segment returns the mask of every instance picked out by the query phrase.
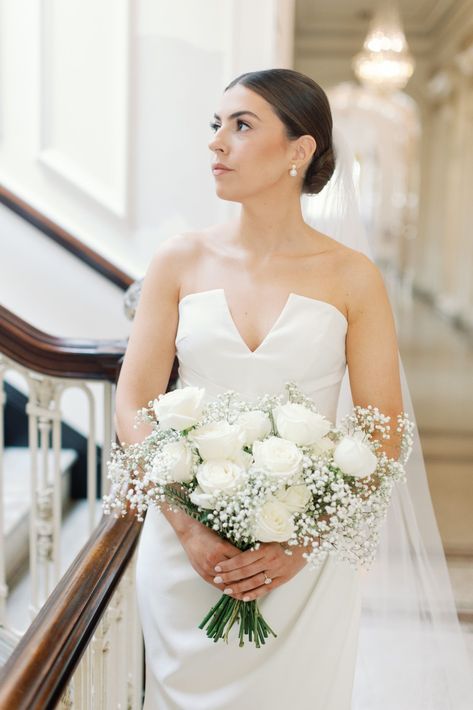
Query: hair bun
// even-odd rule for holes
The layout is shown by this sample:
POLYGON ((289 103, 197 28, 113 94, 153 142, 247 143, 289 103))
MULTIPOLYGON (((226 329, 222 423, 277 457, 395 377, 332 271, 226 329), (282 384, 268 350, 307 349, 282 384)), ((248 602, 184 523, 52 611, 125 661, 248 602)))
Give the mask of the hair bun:
POLYGON ((332 141, 333 122, 330 104, 327 95, 321 86, 310 77, 292 69, 273 68, 240 74, 226 87, 225 91, 240 83, 259 95, 270 104, 284 126, 286 139, 291 142, 306 134, 312 136, 316 144, 316 149, 301 181, 301 193, 314 194, 319 193, 330 179, 335 169, 335 158, 332 141))
POLYGON ((302 187, 302 193, 307 194, 316 194, 320 192, 333 175, 335 168, 335 157, 332 142, 325 150, 318 155, 314 154, 312 161, 310 163, 306 172, 302 187))

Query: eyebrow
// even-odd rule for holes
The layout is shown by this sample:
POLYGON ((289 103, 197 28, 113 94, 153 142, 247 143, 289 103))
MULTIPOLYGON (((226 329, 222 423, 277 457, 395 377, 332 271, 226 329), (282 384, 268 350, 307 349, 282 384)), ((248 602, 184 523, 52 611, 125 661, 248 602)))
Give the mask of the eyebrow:
MULTIPOLYGON (((256 114, 251 111, 245 110, 241 110, 243 111, 238 111, 233 113, 229 115, 229 119, 231 119, 239 117, 239 116, 247 114, 252 116, 259 120, 261 120, 256 114)), ((214 118, 218 120, 222 120, 218 114, 214 113, 214 118)))

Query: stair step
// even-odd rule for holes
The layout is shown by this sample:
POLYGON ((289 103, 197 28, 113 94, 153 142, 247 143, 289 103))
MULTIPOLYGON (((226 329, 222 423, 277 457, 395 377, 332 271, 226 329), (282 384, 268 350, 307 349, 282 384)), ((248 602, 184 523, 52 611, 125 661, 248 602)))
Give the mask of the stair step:
MULTIPOLYGON (((6 577, 8 583, 23 568, 29 553, 29 514, 31 503, 31 491, 30 452, 28 447, 5 447, 3 454, 3 490, 4 506, 3 504, 6 577)), ((62 477, 62 487, 61 496, 63 509, 68 506, 70 495, 70 471, 77 458, 77 452, 72 449, 65 449, 60 452, 60 465, 62 477)), ((52 479, 54 464, 54 451, 48 451, 49 474, 52 479)))
POLYGON ((18 642, 20 637, 12 631, 7 628, 0 625, 0 666, 3 666, 6 661, 16 646, 18 642))

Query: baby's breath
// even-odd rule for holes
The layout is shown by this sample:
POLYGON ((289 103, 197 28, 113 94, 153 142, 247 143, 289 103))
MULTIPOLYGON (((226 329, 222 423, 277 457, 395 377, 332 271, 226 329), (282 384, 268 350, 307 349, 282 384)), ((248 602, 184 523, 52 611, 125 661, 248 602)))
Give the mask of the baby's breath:
POLYGON ((283 394, 266 393, 249 401, 232 389, 218 395, 204 406, 195 425, 181 431, 159 428, 152 400, 135 414, 135 423, 153 423, 153 430, 141 443, 112 445, 107 475, 111 482, 110 493, 103 497, 103 512, 121 517, 131 508, 141 522, 150 504, 159 510, 165 502, 176 510, 181 509, 241 549, 255 549, 259 543, 255 535, 256 522, 265 503, 292 485, 305 485, 311 495, 305 510, 292 513, 293 533, 284 544, 286 554, 292 554, 291 547, 298 545, 308 549, 303 555, 314 569, 331 553, 357 567, 369 568, 374 561, 382 523, 387 513, 394 485, 406 482, 405 465, 411 453, 413 440, 413 425, 405 411, 398 415, 395 430, 401 434, 400 456, 396 461, 380 450, 381 442, 373 437, 377 431, 384 441, 390 438, 390 418, 373 406, 354 406, 352 412, 344 417, 338 426, 333 425, 324 438, 335 446, 343 437, 357 435, 377 456, 376 471, 370 476, 356 477, 345 474, 334 464, 333 449, 315 450, 309 445, 299 446, 302 456, 298 476, 277 479, 267 470, 256 465, 252 445, 242 445, 241 450, 250 456, 246 464, 240 463, 245 472, 235 491, 216 490, 212 499, 212 508, 204 508, 192 502, 190 497, 198 488, 198 470, 203 461, 195 443, 189 435, 197 428, 216 422, 236 424, 243 413, 258 410, 267 414, 271 423, 271 432, 262 439, 278 436, 273 409, 288 402, 301 405, 311 411, 320 413, 314 401, 303 393, 293 380, 285 383, 283 394), (175 460, 165 449, 166 444, 181 442, 191 449, 191 470, 188 480, 179 483, 173 480, 175 460))

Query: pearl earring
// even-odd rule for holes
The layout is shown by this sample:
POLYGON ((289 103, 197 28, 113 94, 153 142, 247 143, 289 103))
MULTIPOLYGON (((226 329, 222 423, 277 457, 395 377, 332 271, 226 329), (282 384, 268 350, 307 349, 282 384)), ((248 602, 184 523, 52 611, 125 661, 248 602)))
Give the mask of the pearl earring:
POLYGON ((297 165, 293 164, 291 170, 289 172, 290 175, 293 176, 297 176, 297 171, 296 166, 297 165))

